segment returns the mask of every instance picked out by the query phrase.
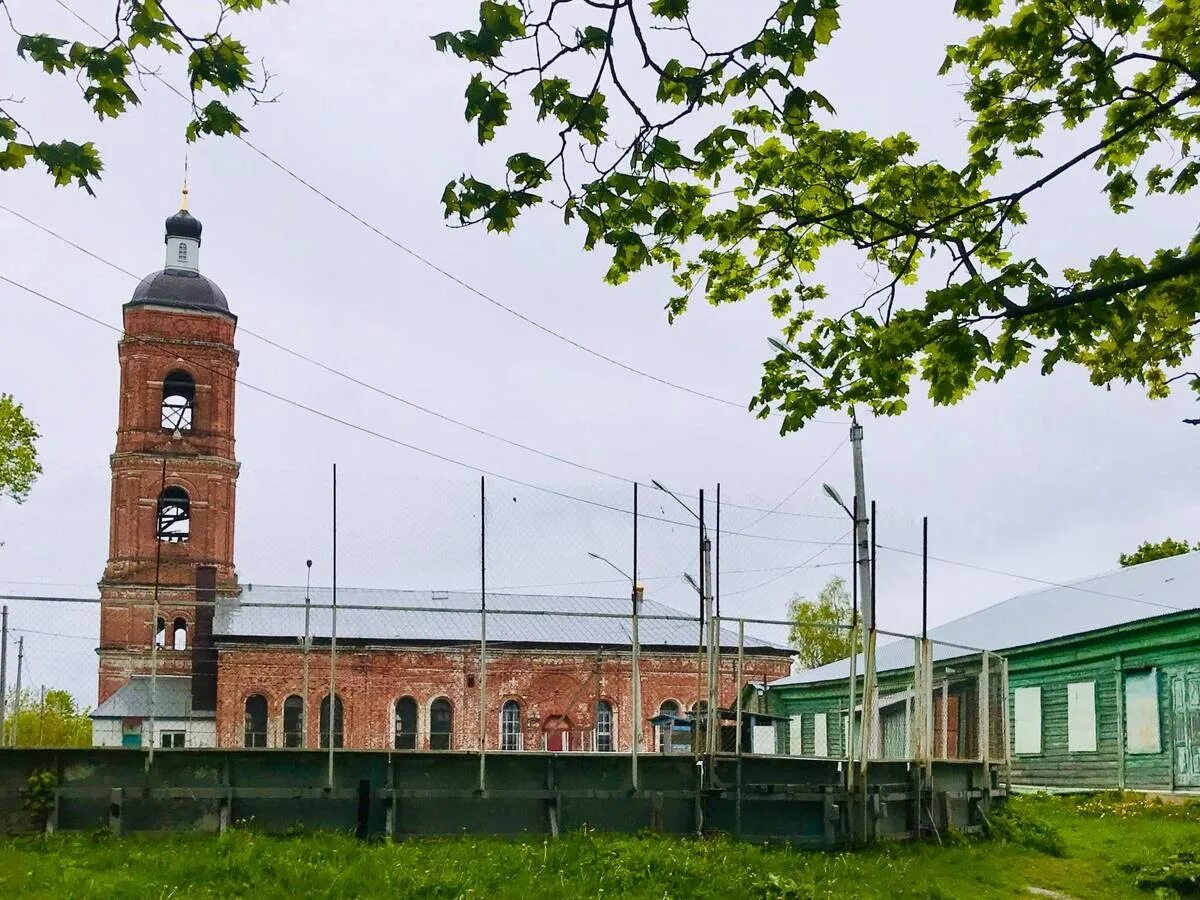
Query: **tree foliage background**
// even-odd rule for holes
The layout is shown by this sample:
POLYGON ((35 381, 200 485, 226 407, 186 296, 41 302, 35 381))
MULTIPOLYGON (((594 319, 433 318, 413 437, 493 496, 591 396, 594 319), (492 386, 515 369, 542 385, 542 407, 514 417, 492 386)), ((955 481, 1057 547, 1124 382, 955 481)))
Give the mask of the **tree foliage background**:
POLYGON ((1126 567, 1173 556, 1189 552, 1193 549, 1200 550, 1200 541, 1192 548, 1187 541, 1181 541, 1168 537, 1159 542, 1144 542, 1132 553, 1120 555, 1119 562, 1122 567, 1126 567))
POLYGON ((20 504, 27 498, 34 482, 41 473, 43 469, 37 460, 36 441, 40 436, 34 423, 25 416, 22 406, 10 395, 0 393, 0 497, 8 496, 20 504))
MULTIPOLYGON (((653 266, 669 269, 676 289, 662 300, 671 319, 700 299, 719 306, 752 298, 769 305, 786 345, 767 360, 752 407, 761 417, 778 413, 783 432, 800 428, 822 408, 868 407, 878 415, 902 413, 917 380, 936 404, 948 404, 1028 363, 1049 374, 1065 363, 1083 366, 1094 383, 1135 382, 1159 398, 1182 380, 1200 395, 1200 374, 1188 366, 1200 318, 1200 242, 1194 225, 1154 252, 1136 255, 1122 246, 1051 272, 1035 253, 1017 252, 1014 241, 1028 225, 1027 200, 1050 190, 1069 205, 1081 170, 1094 170, 1113 213, 1127 216, 1153 194, 1191 204, 1200 176, 1200 30, 1195 0, 956 0, 950 8, 919 6, 919 16, 957 15, 974 33, 929 63, 961 88, 968 122, 960 155, 932 159, 909 132, 877 135, 838 126, 836 84, 822 84, 809 68, 838 36, 840 0, 745 0, 734 22, 691 0, 481 0, 476 19, 433 36, 435 48, 466 62, 465 114, 481 144, 502 141, 511 118, 535 119, 543 125, 536 138, 499 152, 490 175, 462 174, 447 185, 441 199, 450 222, 508 232, 532 207, 551 203, 588 248, 608 254, 607 280, 616 285, 653 266), (878 287, 864 297, 831 298, 821 280, 818 264, 833 249, 849 250, 878 275, 878 287), (1074 131, 1083 148, 1055 157, 1048 133, 1074 131)), ((193 107, 186 137, 239 134, 247 128, 235 101, 268 102, 268 72, 255 73, 249 49, 226 31, 227 22, 278 0, 216 0, 184 6, 174 0, 112 0, 112 28, 106 33, 48 34, 1 2, 21 57, 51 75, 74 78, 86 106, 101 119, 124 114, 139 102, 137 83, 171 60, 184 60, 193 107)), ((101 172, 101 153, 91 143, 37 134, 37 112, 0 96, 0 171, 40 161, 57 184, 77 183, 90 191, 101 172)))
POLYGON ((4 737, 10 742, 15 734, 15 746, 26 747, 42 746, 51 747, 86 747, 92 745, 92 726, 89 709, 79 707, 74 697, 66 690, 46 690, 44 700, 33 689, 22 689, 19 707, 16 692, 12 691, 7 699, 4 737))
MULTIPOLYGON (((9 28, 16 36, 16 54, 51 75, 71 78, 78 86, 82 101, 98 119, 116 118, 140 103, 138 84, 144 78, 157 77, 164 59, 184 57, 193 113, 185 129, 189 142, 204 136, 239 135, 245 130, 244 120, 225 99, 238 94, 253 104, 273 100, 267 93, 270 76, 264 66, 257 75, 243 43, 225 32, 227 18, 275 4, 281 0, 217 0, 187 4, 157 0, 109 0, 111 30, 105 34, 84 26, 78 35, 51 34, 39 29, 35 15, 26 22, 4 0, 0 1, 9 28)), ((20 98, 0 95, 0 171, 22 168, 31 161, 42 164, 57 186, 74 183, 91 193, 104 167, 99 149, 90 141, 79 142, 56 135, 47 137, 38 132, 36 110, 22 111, 20 98)))
POLYGON ((799 428, 820 409, 867 406, 879 415, 903 412, 913 379, 921 379, 934 403, 947 404, 1031 361, 1048 373, 1066 361, 1086 367, 1093 382, 1136 381, 1159 398, 1180 378, 1200 392, 1200 375, 1184 370, 1200 319, 1200 244, 1194 227, 1144 259, 1118 248, 1055 273, 1009 248, 1027 221, 1024 200, 1081 167, 1098 170, 1112 211, 1127 215, 1149 194, 1191 194, 1200 178, 1200 30, 1191 0, 1022 0, 957 0, 954 14, 975 24, 976 35, 946 50, 940 73, 961 82, 971 118, 960 160, 928 159, 910 134, 873 135, 836 127, 836 86, 817 83, 806 71, 839 29, 838 0, 799 0, 766 4, 761 19, 746 15, 741 35, 706 27, 705 6, 684 0, 613 0, 607 3, 511 3, 483 0, 474 26, 434 36, 436 47, 471 64, 465 111, 481 144, 497 140, 518 104, 546 124, 544 141, 508 153, 493 176, 465 174, 448 184, 442 200, 452 221, 508 232, 528 209, 548 201, 562 210, 564 223, 580 223, 586 249, 603 249, 611 259, 606 279, 614 285, 651 266, 669 267, 677 289, 666 301, 668 316, 678 316, 699 296, 716 306, 755 297, 769 304, 789 346, 767 361, 754 406, 761 416, 780 411, 783 431, 799 428), (879 273, 880 288, 848 304, 829 298, 815 271, 823 253, 847 245, 879 273), (1019 158, 1041 159, 1048 125, 1087 132, 1090 146, 1066 159, 1045 159, 1038 176, 1014 184, 1009 165, 1019 158), (915 289, 918 275, 929 267, 942 282, 932 289, 915 289))
POLYGON ((851 653, 851 637, 848 628, 852 615, 852 602, 844 579, 839 576, 830 579, 813 601, 797 595, 789 601, 787 615, 789 622, 789 644, 796 652, 797 663, 803 669, 813 668, 848 657, 851 653))

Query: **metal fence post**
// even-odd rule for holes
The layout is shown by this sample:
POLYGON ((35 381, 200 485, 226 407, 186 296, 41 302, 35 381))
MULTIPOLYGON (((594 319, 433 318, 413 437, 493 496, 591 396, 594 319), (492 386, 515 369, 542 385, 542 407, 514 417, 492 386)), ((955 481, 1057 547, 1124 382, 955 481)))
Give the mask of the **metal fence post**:
POLYGON ((986 768, 989 761, 990 753, 990 690, 988 653, 986 651, 981 654, 981 669, 979 677, 979 741, 980 759, 986 768))
POLYGON ((309 658, 311 646, 311 605, 310 590, 312 561, 307 559, 306 564, 308 573, 306 579, 304 638, 302 664, 302 734, 301 747, 305 749, 309 747, 310 702, 309 677, 309 658))
POLYGON ((336 691, 337 619, 337 467, 334 462, 332 472, 332 587, 331 610, 330 667, 328 730, 328 765, 327 780, 328 788, 332 791, 334 780, 334 750, 338 704, 336 691))
POLYGON ((7 698, 7 651, 8 629, 8 606, 4 605, 0 611, 0 747, 6 746, 7 698))
MULTIPOLYGON (((149 685, 150 726, 149 747, 146 762, 147 773, 153 764, 155 741, 156 719, 156 691, 159 607, 159 599, 162 545, 164 537, 163 528, 163 508, 167 467, 167 462, 165 457, 162 462, 160 490, 155 509, 155 526, 156 548, 155 576, 151 622, 152 636, 150 686, 149 685)), ((165 643, 167 633, 166 624, 164 620, 163 629, 163 639, 165 643)))
POLYGON ((479 764, 479 790, 482 795, 486 788, 486 655, 487 651, 486 576, 486 495, 485 476, 480 476, 480 579, 481 595, 480 618, 480 648, 478 686, 479 726, 478 744, 480 757, 479 764))
POLYGON ((744 620, 739 619, 738 630, 738 647, 735 682, 736 692, 735 725, 736 779, 735 823, 735 836, 741 836, 742 804, 742 758, 743 750, 742 727, 744 660, 744 642, 745 624, 744 620))
POLYGON ((631 733, 632 737, 631 756, 631 769, 632 787, 635 792, 639 789, 638 758, 642 737, 642 727, 643 715, 641 695, 640 674, 639 608, 643 589, 640 583, 633 588, 633 607, 631 623, 632 649, 631 660, 632 687, 631 694, 631 733))

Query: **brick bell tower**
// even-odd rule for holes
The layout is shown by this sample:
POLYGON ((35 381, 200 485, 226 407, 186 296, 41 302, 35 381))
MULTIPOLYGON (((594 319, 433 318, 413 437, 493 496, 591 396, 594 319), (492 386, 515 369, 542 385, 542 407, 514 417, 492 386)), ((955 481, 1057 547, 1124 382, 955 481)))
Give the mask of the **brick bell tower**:
MULTIPOLYGON (((235 491, 239 467, 234 454, 235 375, 239 356, 234 346, 236 321, 220 288, 198 271, 202 224, 187 211, 186 185, 180 210, 165 221, 166 266, 142 279, 123 309, 124 334, 119 342, 120 394, 116 448, 110 459, 112 473, 109 558, 100 585, 99 700, 101 704, 135 676, 150 673, 153 644, 157 642, 157 674, 190 676, 211 643, 212 609, 195 606, 199 582, 202 598, 217 595, 239 591, 233 562, 235 491), (156 589, 159 613, 153 613, 156 589)), ((209 705, 197 699, 197 709, 209 705)))

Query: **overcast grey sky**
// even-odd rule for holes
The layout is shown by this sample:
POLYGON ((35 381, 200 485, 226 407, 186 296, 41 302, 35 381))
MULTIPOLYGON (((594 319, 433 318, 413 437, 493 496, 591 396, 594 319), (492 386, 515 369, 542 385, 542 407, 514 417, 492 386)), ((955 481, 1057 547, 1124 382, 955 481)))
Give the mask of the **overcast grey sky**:
MULTIPOLYGON (((201 270, 222 286, 242 325, 380 387, 491 432, 623 477, 660 480, 688 493, 721 482, 724 500, 771 508, 829 460, 783 507, 784 517, 725 507, 721 526, 785 540, 728 536, 722 543, 724 613, 782 617, 786 600, 847 572, 846 522, 819 490, 823 479, 852 494, 845 425, 817 424, 783 439, 771 423, 630 374, 545 335, 407 256, 230 138, 190 147, 192 211, 205 223, 201 270)), ((761 301, 717 309, 697 305, 673 325, 665 323, 666 273, 653 272, 617 289, 602 285, 605 258, 581 252, 581 232, 563 230, 554 210, 532 213, 511 237, 444 228, 439 197, 446 180, 496 160, 461 117, 467 68, 435 53, 427 35, 472 22, 474 4, 338 4, 296 3, 235 21, 236 32, 278 75, 279 103, 246 111, 253 142, 405 245, 516 310, 595 350, 701 391, 741 401, 751 397, 776 324, 761 301)), ((1043 378, 1032 368, 947 410, 917 399, 903 418, 865 421, 868 490, 878 502, 880 543, 919 550, 921 515, 930 515, 932 552, 950 559, 1056 582, 1114 568, 1118 553, 1165 534, 1196 539, 1199 431, 1179 423, 1196 409, 1187 394, 1152 403, 1136 388, 1095 389, 1078 369, 1043 378)), ((342 484, 338 580, 344 585, 469 588, 477 582, 477 474, 315 416, 243 387, 238 395, 238 568, 243 583, 300 583, 310 556, 317 582, 329 581, 329 465, 336 460, 342 484)), ((107 552, 109 474, 117 410, 116 334, 1 284, 0 390, 15 394, 40 426, 43 475, 25 506, 0 503, 0 592, 93 595, 107 552)), ((143 105, 118 121, 99 124, 87 117, 72 81, 48 78, 10 53, 0 55, 2 92, 27 98, 21 116, 40 134, 96 140, 106 167, 94 199, 76 188, 55 188, 35 169, 0 177, 0 202, 139 275, 162 266, 162 220, 177 207, 188 108, 153 80, 144 85, 143 105)), ((845 127, 914 133, 929 154, 953 160, 962 153, 964 107, 953 79, 936 78, 945 43, 962 34, 948 4, 858 4, 843 9, 843 29, 810 77, 836 104, 845 127)), ((515 449, 348 384, 242 333, 240 378, 338 417, 478 467, 599 503, 627 507, 630 489, 619 482, 515 449)), ((592 550, 629 566, 629 516, 491 479, 489 583, 577 593, 624 593, 611 572, 585 555, 592 550)), ((1195 209, 1160 200, 1118 220, 1109 213, 1092 174, 1083 172, 1034 197, 1021 249, 1035 248, 1052 271, 1120 246, 1137 252, 1176 242, 1194 225, 1195 209)), ((0 211, 0 272, 116 326, 134 281, 0 211)), ((93 702, 95 610, 12 604, 13 627, 27 629, 32 683, 67 684, 93 702)), ((695 597, 677 574, 695 566, 695 532, 683 526, 646 523, 641 568, 651 596, 690 611, 695 597)), ((934 562, 931 568, 931 621, 940 623, 1037 584, 934 562)), ((907 630, 919 624, 919 560, 883 551, 878 560, 880 624, 907 630)), ((850 254, 835 254, 820 271, 833 297, 856 303, 870 288, 870 274, 850 254)), ((18 26, 87 37, 78 23, 45 0, 11 0, 18 26)), ((110 0, 67 0, 97 23, 112 15, 110 0)), ((646 511, 681 521, 688 515, 663 498, 644 496, 646 511)), ((1048 160, 1075 145, 1062 135, 1052 138, 1048 160)))

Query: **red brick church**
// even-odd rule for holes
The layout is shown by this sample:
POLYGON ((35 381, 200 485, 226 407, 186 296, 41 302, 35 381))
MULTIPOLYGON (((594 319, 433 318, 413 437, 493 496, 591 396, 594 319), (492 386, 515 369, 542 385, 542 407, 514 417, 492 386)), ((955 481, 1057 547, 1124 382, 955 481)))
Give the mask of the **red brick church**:
MULTIPOLYGON (((649 719, 661 712, 686 712, 706 696, 696 649, 697 624, 685 614, 647 599, 640 602, 641 709, 633 712, 629 599, 487 594, 487 665, 480 685, 480 594, 338 589, 336 664, 331 692, 331 591, 240 583, 234 565, 235 498, 240 465, 235 458, 236 318, 221 289, 199 271, 202 225, 185 207, 166 220, 164 268, 143 278, 124 307, 124 335, 119 343, 120 395, 116 448, 113 454, 109 559, 100 584, 99 704, 93 714, 95 743, 106 746, 213 747, 347 747, 373 749, 479 749, 481 726, 488 750, 629 751, 637 717, 644 751, 657 749, 649 719)), ((747 638, 744 678, 760 683, 789 674, 790 650, 747 638)), ((738 690, 732 665, 737 635, 723 631, 718 702, 729 706, 738 690)))

